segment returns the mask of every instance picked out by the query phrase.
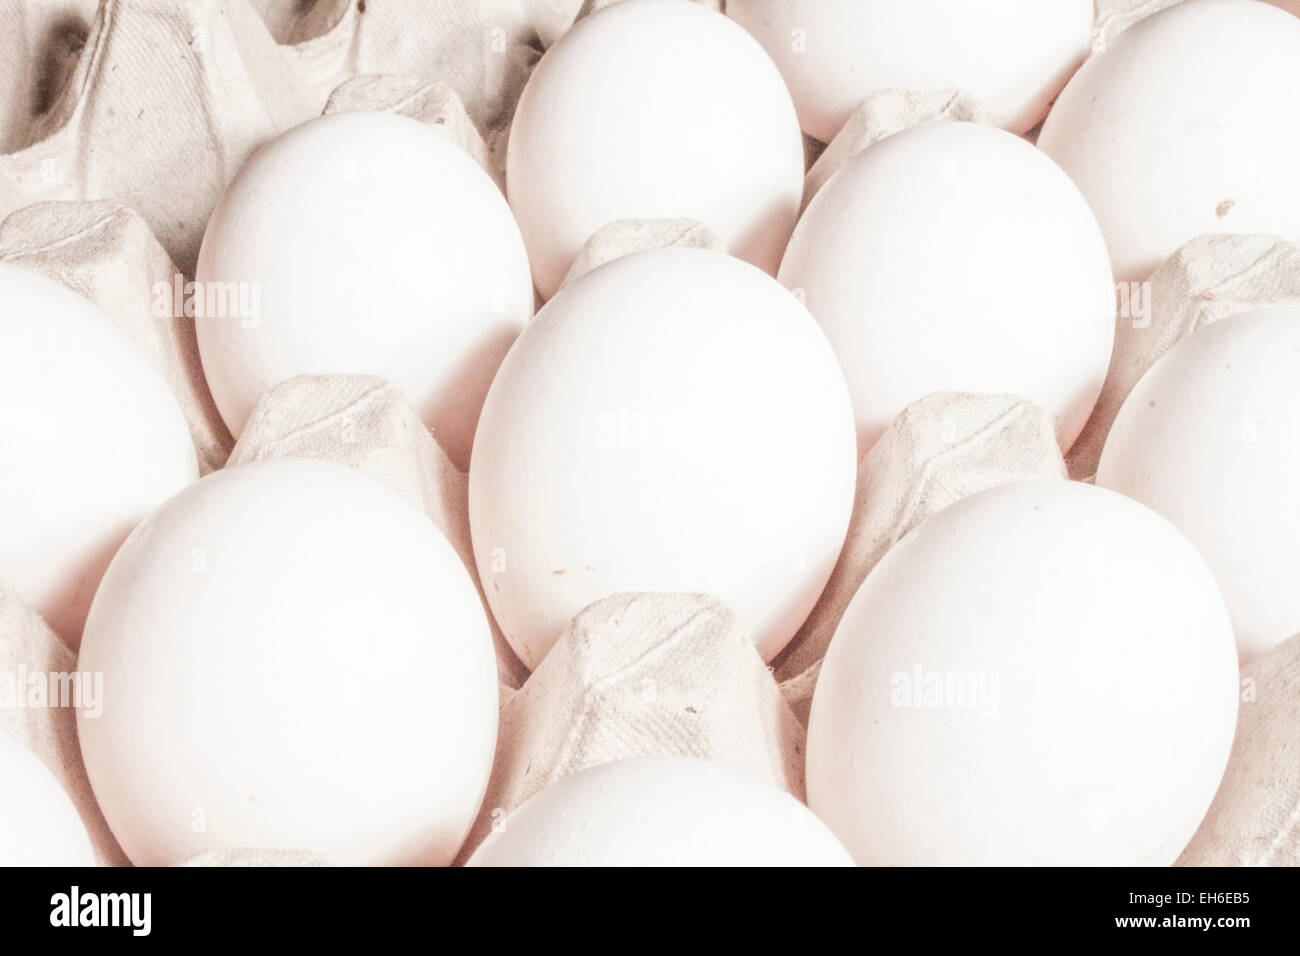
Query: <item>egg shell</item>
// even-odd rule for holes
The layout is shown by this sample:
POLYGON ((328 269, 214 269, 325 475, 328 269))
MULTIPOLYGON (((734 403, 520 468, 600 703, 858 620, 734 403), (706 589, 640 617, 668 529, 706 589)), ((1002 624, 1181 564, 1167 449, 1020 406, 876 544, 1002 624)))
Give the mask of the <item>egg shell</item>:
POLYGON ((1211 567, 1231 613, 1241 658, 1246 661, 1300 631, 1300 307, 1263 309, 1216 322, 1183 339, 1157 361, 1128 396, 1109 434, 1098 467, 1096 483, 1130 496, 1168 517, 1200 550, 1211 567))
POLYGON ((568 866, 853 866, 848 853, 820 820, 792 795, 769 784, 714 762, 690 758, 657 756, 634 758, 603 764, 551 784, 508 815, 468 861, 469 866, 563 867, 568 866))
POLYGON ((1109 248, 1117 281, 1143 281, 1184 242, 1205 233, 1267 233, 1300 242, 1300 69, 1300 20, 1264 3, 1235 0, 1187 0, 1136 23, 1081 68, 1062 93, 1044 124, 1038 143, 1077 183, 1097 215, 1109 248))
POLYGON ((909 403, 941 391, 1011 393, 1027 398, 1057 416, 1059 443, 1067 449, 1081 430, 1099 394, 1109 362, 1114 335, 1115 298, 1104 242, 1086 202, 1060 169, 1026 141, 996 128, 972 123, 936 122, 891 136, 847 162, 815 196, 795 230, 778 275, 781 282, 801 295, 827 334, 841 362, 853 396, 860 454, 864 454, 909 403))
POLYGON ((926 520, 894 546, 863 583, 836 631, 820 673, 811 709, 807 773, 809 803, 862 865, 1170 865, 1196 830, 1219 784, 1231 748, 1237 705, 1237 665, 1228 615, 1209 570, 1192 545, 1158 514, 1120 495, 1080 483, 1052 480, 1013 484, 971 496, 926 520))
POLYGON ((1049 104, 1087 55, 1094 12, 1092 0, 891 0, 728 0, 725 12, 753 34, 773 58, 790 88, 803 131, 827 143, 868 95, 888 89, 934 90, 957 87, 977 98, 998 125, 1021 134, 1046 115, 1049 104))
POLYGON ((41 760, 22 743, 5 731, 0 731, 0 867, 95 866, 96 862, 89 837, 81 818, 66 791, 41 760))
POLYGON ((480 577, 498 624, 525 664, 535 667, 579 610, 602 598, 625 591, 710 592, 729 606, 768 660, 797 632, 830 575, 846 533, 855 487, 854 441, 849 396, 833 353, 816 323, 793 296, 755 267, 719 252, 669 248, 628 255, 598 268, 563 290, 541 310, 507 357, 484 405, 469 476, 469 518, 480 577))
POLYGON ((726 17, 687 0, 623 0, 581 20, 549 49, 533 71, 520 98, 510 132, 507 162, 507 193, 526 242, 536 284, 544 298, 554 294, 585 241, 600 228, 618 219, 692 217, 712 229, 728 251, 774 273, 800 207, 804 166, 803 145, 790 96, 776 68, 757 42, 726 17))
POLYGON ((141 349, 98 306, 55 281, 21 267, 0 263, 0 530, 0 575, 74 648, 96 587, 116 548, 150 509, 198 477, 197 457, 183 414, 164 378, 141 349))
POLYGON ((136 865, 170 865, 210 848, 243 847, 312 851, 339 865, 448 864, 457 853, 485 791, 495 743, 498 693, 492 640, 481 600, 456 552, 427 517, 385 486, 342 465, 284 457, 229 468, 195 483, 151 514, 124 545, 106 574, 88 619, 78 667, 105 676, 102 715, 77 714, 81 747, 96 796, 117 839, 136 865))
POLYGON ((329 114, 291 129, 259 150, 231 181, 209 220, 195 275, 205 301, 213 298, 215 315, 196 316, 199 346, 209 386, 226 425, 238 436, 261 394, 280 381, 305 373, 379 374, 400 385, 453 462, 466 468, 478 411, 497 366, 533 310, 533 293, 524 245, 503 196, 486 172, 444 132, 399 115, 367 112, 329 114), (222 308, 214 293, 223 288, 241 305, 222 308))

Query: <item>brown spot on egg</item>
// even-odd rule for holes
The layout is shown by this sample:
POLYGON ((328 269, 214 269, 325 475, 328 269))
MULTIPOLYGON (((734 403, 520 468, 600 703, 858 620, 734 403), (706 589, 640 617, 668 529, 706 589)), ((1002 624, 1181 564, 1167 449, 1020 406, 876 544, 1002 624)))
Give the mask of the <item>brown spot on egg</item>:
POLYGON ((1221 219, 1227 216, 1235 205, 1235 200, 1227 199, 1220 203, 1216 209, 1217 217, 1221 219))

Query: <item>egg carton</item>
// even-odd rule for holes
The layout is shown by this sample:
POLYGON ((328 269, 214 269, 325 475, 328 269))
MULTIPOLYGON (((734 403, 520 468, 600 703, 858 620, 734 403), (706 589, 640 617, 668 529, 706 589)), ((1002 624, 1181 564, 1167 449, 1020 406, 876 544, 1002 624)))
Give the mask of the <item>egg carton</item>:
MULTIPOLYGON (((281 384, 264 396, 237 443, 224 427, 204 383, 191 323, 151 316, 153 290, 192 273, 204 225, 224 185, 254 149, 282 130, 327 111, 385 109, 443 127, 501 184, 505 138, 515 100, 542 49, 601 3, 552 0, 429 3, 422 0, 322 0, 306 8, 292 0, 118 0, 47 3, 23 0, 0 7, 0 61, 24 65, 28 73, 1 78, 0 209, 0 258, 50 275, 103 307, 161 367, 184 409, 204 473, 264 458, 300 455, 344 464, 386 483, 424 511, 455 547, 476 582, 467 511, 467 477, 455 468, 395 385, 368 376, 303 376, 281 384)), ((1051 415, 1014 395, 932 395, 908 407, 862 461, 848 538, 829 583, 799 634, 769 667, 726 607, 708 595, 615 594, 582 611, 531 676, 493 624, 501 686, 500 730, 496 761, 481 812, 462 851, 462 859, 491 831, 494 822, 553 781, 607 761, 650 754, 704 757, 748 772, 803 799, 806 722, 820 661, 850 598, 885 551, 927 516, 969 495, 1012 481, 1093 474, 1104 434, 1140 374, 1185 333, 1251 306, 1300 302, 1300 251, 1271 236, 1205 236, 1188 243, 1151 277, 1143 323, 1120 324, 1115 357, 1096 411, 1067 462, 1061 456, 1051 415)), ((1300 726, 1299 635, 1242 669, 1259 702, 1244 709, 1223 787, 1181 864, 1300 861, 1300 774, 1284 757, 1300 726)), ((811 144, 805 203, 850 156, 892 133, 936 119, 981 120, 980 104, 960 90, 888 90, 867 99, 830 145, 811 144)), ((127 864, 96 804, 80 756, 71 709, 0 709, 0 727, 17 734, 42 758, 74 798, 103 864, 127 864)), ((0 673, 74 671, 76 638, 67 643, 0 581, 0 673)), ((685 219, 613 222, 591 237, 565 281, 629 251, 673 245, 717 248, 709 226, 685 219)), ((329 863, 311 852, 235 847, 207 850, 188 865, 313 865, 329 863)), ((1173 1, 1100 0, 1093 48, 1101 50, 1121 28, 1173 1)))

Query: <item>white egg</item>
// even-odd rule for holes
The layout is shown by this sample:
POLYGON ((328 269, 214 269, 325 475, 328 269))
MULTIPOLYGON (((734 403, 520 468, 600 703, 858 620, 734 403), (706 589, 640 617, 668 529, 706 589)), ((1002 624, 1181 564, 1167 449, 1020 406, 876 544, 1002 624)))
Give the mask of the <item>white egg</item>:
POLYGON ((862 455, 907 405, 936 391, 1017 393, 1057 415, 1061 447, 1070 447, 1093 408, 1107 370, 1114 334, 1114 293, 1104 242, 1086 202, 1060 169, 1027 142, 999 129, 971 123, 938 122, 891 136, 847 162, 816 195, 795 230, 779 274, 781 282, 801 295, 827 334, 845 371, 853 400, 862 455))
POLYGON ((1038 144, 1072 176, 1095 211, 1109 247, 1116 278, 1123 282, 1143 281, 1184 242, 1206 233, 1269 233, 1300 242, 1300 66, 1300 20, 1268 4, 1235 0, 1187 0, 1138 22, 1117 37, 1106 51, 1090 59, 1067 85, 1045 123, 1038 144))
POLYGON ((842 375, 824 335, 798 301, 757 268, 721 253, 670 247, 626 256, 588 273, 545 306, 508 355, 486 401, 470 470, 469 503, 475 553, 483 586, 501 629, 526 665, 535 668, 578 611, 601 598, 624 591, 712 592, 732 609, 765 658, 772 658, 799 628, 829 577, 844 539, 854 496, 855 463, 851 408, 842 375))
POLYGON ((1201 551, 1214 573, 1231 613, 1242 660, 1250 659, 1300 631, 1300 307, 1282 307, 1249 313, 1212 324, 1181 340, 1147 372, 1126 400, 1108 436, 1098 468, 1096 483, 1135 498, 1169 518, 1201 551))
POLYGON ((0 867, 94 866, 96 862, 88 834, 81 818, 66 791, 41 760, 22 743, 0 729, 0 867))
POLYGON ((425 515, 387 487, 339 464, 283 457, 230 468, 196 483, 152 513, 123 546, 105 576, 87 622, 79 668, 105 676, 102 715, 78 714, 81 746, 94 791, 118 842, 136 865, 172 865, 204 850, 231 847, 307 850, 338 864, 447 864, 454 858, 485 792, 495 744, 498 693, 492 640, 480 598, 456 552, 425 515))
POLYGON ((969 497, 923 522, 882 559, 860 588, 834 635, 816 687, 809 726, 807 778, 810 804, 862 865, 1166 865, 1172 863, 1197 828, 1215 793, 1232 745, 1237 703, 1237 664, 1228 614, 1208 568, 1193 546, 1158 514, 1118 494, 1080 483, 1052 480, 1009 485, 969 497))
POLYGON ((803 130, 816 139, 829 142, 863 98, 886 89, 932 90, 955 87, 970 93, 989 111, 995 123, 1019 134, 1031 128, 1047 113, 1048 105, 1087 55, 1094 11, 1092 0, 829 0, 728 0, 725 11, 754 35, 774 59, 791 90, 803 130))
POLYGON ((442 131, 402 116, 367 112, 330 114, 291 129, 256 152, 230 183, 208 222, 197 266, 196 324, 203 365, 215 402, 231 432, 238 436, 261 394, 282 380, 304 373, 378 373, 401 386, 455 464, 466 468, 479 407, 498 364, 533 311, 533 292, 523 242, 503 196, 486 172, 442 131))
POLYGON ((74 648, 96 587, 116 548, 150 509, 198 477, 197 457, 183 414, 159 369, 99 307, 51 279, 14 265, 0 264, 0 491, 0 575, 74 648))
POLYGON ((467 865, 492 867, 661 866, 690 867, 766 866, 853 866, 852 859, 823 823, 792 795, 749 775, 709 761, 682 757, 641 757, 603 764, 555 782, 512 812, 475 852, 467 865))
POLYGON ((757 43, 728 18, 688 0, 623 0, 582 20, 548 50, 531 75, 518 104, 510 134, 507 164, 508 196, 524 236, 537 286, 544 298, 553 295, 586 240, 601 227, 619 219, 689 217, 710 226, 730 252, 773 273, 800 208, 804 167, 803 146, 791 98, 775 66, 757 43))

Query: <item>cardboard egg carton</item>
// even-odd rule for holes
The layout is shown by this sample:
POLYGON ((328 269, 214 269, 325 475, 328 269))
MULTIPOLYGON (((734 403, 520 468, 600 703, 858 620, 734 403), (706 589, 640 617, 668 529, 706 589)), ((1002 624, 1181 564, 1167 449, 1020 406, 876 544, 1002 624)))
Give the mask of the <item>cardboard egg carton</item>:
MULTIPOLYGON (((396 386, 371 376, 300 376, 268 391, 236 443, 220 420, 203 380, 192 323, 174 309, 162 318, 152 309, 160 289, 173 290, 191 274, 208 214, 237 168, 267 139, 325 111, 385 109, 445 128, 501 185, 505 139, 515 101, 540 52, 575 20, 605 3, 573 0, 496 0, 480 4, 410 0, 197 0, 183 4, 162 0, 0 1, 0 60, 22 69, 0 82, 0 258, 50 275, 101 305, 163 369, 186 414, 204 472, 263 458, 296 454, 341 463, 388 484, 425 512, 452 543, 478 584, 469 537, 466 476, 454 467, 396 386)), ((803 799, 806 721, 821 659, 850 598, 887 550, 925 517, 969 495, 1012 481, 1067 475, 1050 414, 1015 396, 949 394, 926 397, 905 410, 861 463, 849 535, 830 581, 802 630, 769 667, 726 608, 706 594, 614 594, 581 612, 535 672, 529 674, 493 625, 501 685, 501 720, 496 760, 483 807, 461 854, 467 857, 499 818, 554 780, 610 760, 651 754, 705 757, 747 771, 803 799)), ((1141 322, 1121 331, 1102 401, 1069 460, 1070 474, 1088 477, 1114 413, 1140 374, 1184 333, 1254 305, 1300 302, 1300 251, 1274 237, 1217 237, 1194 239, 1152 277, 1141 322)), ((1242 709, 1241 729, 1222 790, 1184 862, 1296 862, 1300 778, 1282 753, 1300 728, 1295 702, 1300 635, 1247 666, 1259 703, 1242 709)), ((890 90, 870 97, 809 170, 805 202, 847 158, 894 132, 937 119, 979 121, 981 107, 960 90, 890 90)), ((71 792, 104 864, 127 864, 96 804, 80 756, 71 709, 0 708, 0 727, 25 739, 71 792)), ((0 581, 0 673, 74 671, 76 655, 0 581)), ((565 281, 627 252, 668 245, 717 246, 709 225, 686 220, 612 222, 591 238, 565 281)), ((310 848, 232 847, 202 853, 188 865, 318 865, 310 848)), ((1170 3, 1100 0, 1095 49, 1133 20, 1170 3)))

